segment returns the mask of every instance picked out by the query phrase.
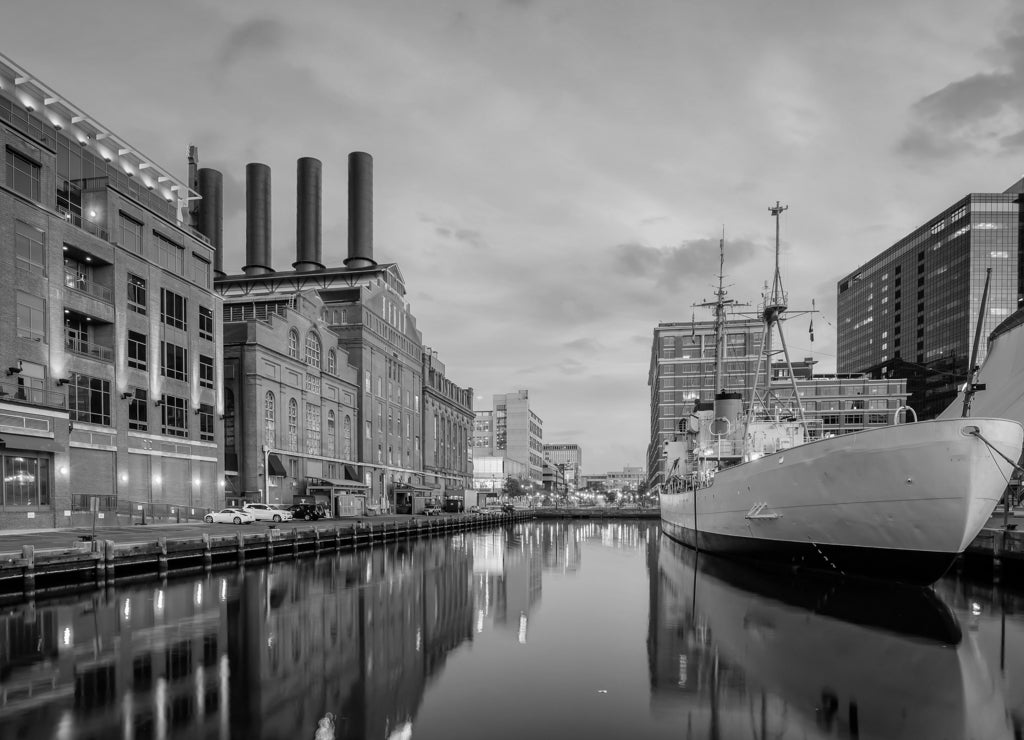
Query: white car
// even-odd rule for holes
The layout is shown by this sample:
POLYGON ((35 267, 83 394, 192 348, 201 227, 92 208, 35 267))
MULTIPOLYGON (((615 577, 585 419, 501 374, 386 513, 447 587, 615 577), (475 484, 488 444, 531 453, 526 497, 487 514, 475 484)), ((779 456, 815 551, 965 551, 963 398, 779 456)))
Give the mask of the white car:
POLYGON ((226 508, 218 512, 211 512, 204 516, 204 520, 208 523, 222 523, 245 524, 250 524, 255 521, 255 517, 251 514, 240 509, 232 508, 226 508))
POLYGON ((245 512, 247 512, 259 521, 267 521, 280 522, 292 519, 292 513, 286 510, 277 508, 273 505, 258 503, 248 503, 243 507, 245 512))

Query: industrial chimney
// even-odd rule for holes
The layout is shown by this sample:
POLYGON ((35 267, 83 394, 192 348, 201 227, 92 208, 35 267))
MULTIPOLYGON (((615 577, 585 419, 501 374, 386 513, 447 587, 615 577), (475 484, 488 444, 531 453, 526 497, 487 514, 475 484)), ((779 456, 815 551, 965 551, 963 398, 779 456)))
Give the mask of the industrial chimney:
POLYGON ((372 267, 377 264, 373 258, 372 189, 372 156, 364 152, 352 152, 349 156, 349 205, 348 256, 344 261, 345 266, 352 268, 372 267))
POLYGON ((271 228, 271 183, 269 166, 259 163, 248 163, 246 167, 246 264, 242 271, 247 275, 258 275, 272 272, 270 240, 271 228))
POLYGON ((299 272, 323 270, 322 257, 322 164, 320 160, 304 156, 297 161, 297 209, 296 260, 292 267, 299 272))
POLYGON ((217 277, 224 277, 223 264, 223 177, 221 172, 210 168, 200 168, 197 173, 196 189, 201 197, 198 203, 196 228, 209 239, 214 250, 214 270, 217 277))

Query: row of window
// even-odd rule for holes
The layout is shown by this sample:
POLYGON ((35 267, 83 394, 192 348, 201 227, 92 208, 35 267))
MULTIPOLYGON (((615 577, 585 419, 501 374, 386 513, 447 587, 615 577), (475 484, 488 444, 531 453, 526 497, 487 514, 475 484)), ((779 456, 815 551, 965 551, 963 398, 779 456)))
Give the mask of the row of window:
MULTIPOLYGON (((72 372, 68 388, 68 401, 70 420, 107 426, 111 425, 111 384, 109 380, 72 372)), ((190 433, 189 418, 190 405, 187 398, 164 394, 161 398, 160 409, 160 434, 188 438, 190 433)), ((149 397, 147 389, 135 387, 132 391, 128 410, 129 430, 150 432, 149 397)), ((215 436, 214 417, 214 407, 209 404, 201 404, 193 411, 198 418, 199 439, 203 441, 214 441, 215 436)))
MULTIPOLYGON (((305 452, 312 455, 338 457, 336 418, 334 409, 327 411, 327 430, 326 447, 322 444, 321 427, 321 406, 307 402, 305 410, 305 452)), ((271 447, 277 447, 277 401, 274 393, 269 391, 265 394, 264 405, 264 431, 265 443, 271 447)), ((299 452, 298 424, 299 420, 298 402, 293 398, 288 400, 287 411, 287 435, 285 449, 294 452, 299 452)), ((342 433, 340 457, 345 460, 353 459, 352 435, 353 431, 352 417, 346 413, 342 420, 342 433)))

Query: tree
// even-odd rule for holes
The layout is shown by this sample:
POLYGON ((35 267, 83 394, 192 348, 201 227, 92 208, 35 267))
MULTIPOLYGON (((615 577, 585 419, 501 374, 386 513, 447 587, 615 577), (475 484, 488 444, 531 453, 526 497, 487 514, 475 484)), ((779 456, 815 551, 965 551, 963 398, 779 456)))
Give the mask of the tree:
POLYGON ((523 486, 520 480, 511 476, 508 476, 503 485, 502 491, 509 497, 518 497, 524 495, 524 491, 523 486))
POLYGON ((611 504, 615 503, 618 494, 614 491, 609 491, 604 493, 605 498, 607 503, 611 504))

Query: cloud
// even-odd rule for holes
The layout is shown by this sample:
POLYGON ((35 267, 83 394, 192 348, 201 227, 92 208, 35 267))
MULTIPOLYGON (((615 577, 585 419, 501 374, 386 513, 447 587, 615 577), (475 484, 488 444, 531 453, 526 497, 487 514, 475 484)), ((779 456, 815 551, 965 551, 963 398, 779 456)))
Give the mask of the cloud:
POLYGON ((283 47, 287 33, 285 26, 278 20, 267 18, 254 18, 243 23, 232 30, 226 38, 217 59, 224 69, 249 56, 261 57, 270 52, 279 50, 283 47))
POLYGON ((909 128, 898 143, 897 150, 909 158, 923 161, 950 159, 964 155, 995 154, 1019 148, 1024 140, 1024 101, 1019 94, 1024 84, 1024 12, 1018 12, 1012 18, 991 54, 997 68, 978 72, 953 82, 911 104, 909 128))
MULTIPOLYGON (((662 291, 678 291, 688 278, 697 277, 704 279, 719 272, 719 239, 697 239, 684 242, 676 246, 652 247, 633 243, 621 244, 614 248, 614 269, 627 277, 638 279, 662 291)), ((757 249, 752 242, 746 240, 726 241, 727 264, 733 271, 754 257, 757 249)))
POLYGON ((562 346, 567 349, 580 352, 586 354, 592 354, 604 351, 604 347, 596 338, 590 337, 583 337, 564 343, 562 346))

